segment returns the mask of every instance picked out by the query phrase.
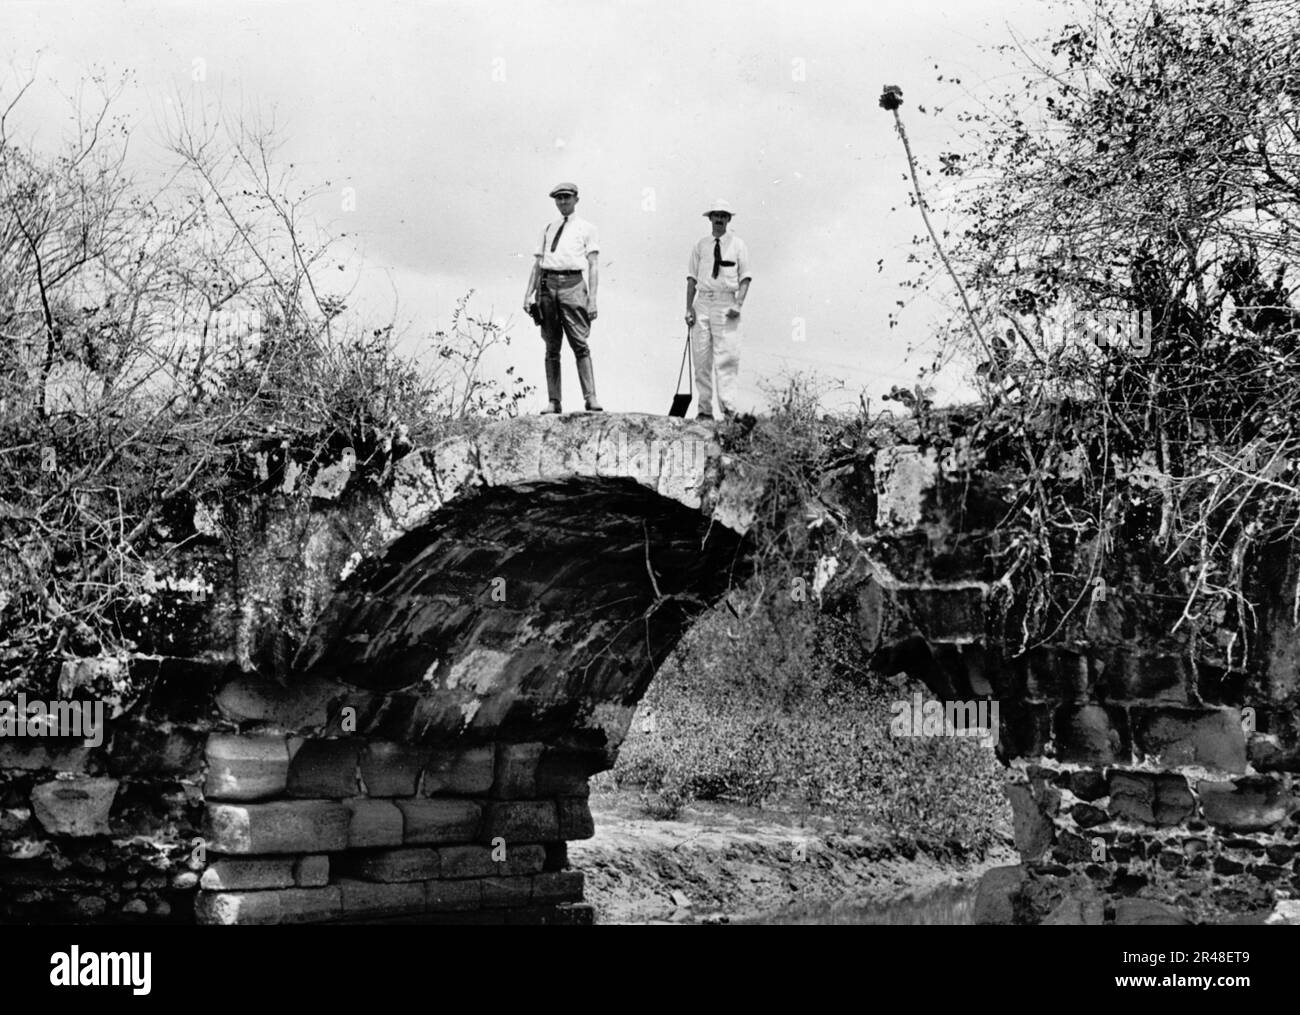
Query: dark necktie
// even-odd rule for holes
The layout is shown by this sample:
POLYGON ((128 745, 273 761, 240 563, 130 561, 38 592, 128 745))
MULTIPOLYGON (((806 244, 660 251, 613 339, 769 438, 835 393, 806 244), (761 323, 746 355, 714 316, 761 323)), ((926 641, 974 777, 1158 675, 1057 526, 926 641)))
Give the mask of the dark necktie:
POLYGON ((720 247, 720 239, 715 237, 714 250, 714 255, 712 277, 716 279, 719 275, 722 264, 722 259, 720 247))
POLYGON ((567 215, 566 215, 555 235, 550 248, 551 253, 555 251, 559 240, 567 223, 567 215))

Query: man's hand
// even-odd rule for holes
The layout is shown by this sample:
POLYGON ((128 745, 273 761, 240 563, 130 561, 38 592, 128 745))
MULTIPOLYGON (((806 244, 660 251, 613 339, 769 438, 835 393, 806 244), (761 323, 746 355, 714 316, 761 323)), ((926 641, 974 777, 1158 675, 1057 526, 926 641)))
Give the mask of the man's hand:
POLYGON ((589 299, 587 309, 588 318, 593 321, 597 318, 598 314, 596 301, 593 299, 589 299))
POLYGON ((740 316, 741 312, 741 306, 734 304, 728 308, 725 315, 729 318, 736 318, 740 316))
POLYGON ((696 322, 696 315, 693 309, 688 309, 685 315, 685 320, 688 326, 689 327, 693 327, 696 322))

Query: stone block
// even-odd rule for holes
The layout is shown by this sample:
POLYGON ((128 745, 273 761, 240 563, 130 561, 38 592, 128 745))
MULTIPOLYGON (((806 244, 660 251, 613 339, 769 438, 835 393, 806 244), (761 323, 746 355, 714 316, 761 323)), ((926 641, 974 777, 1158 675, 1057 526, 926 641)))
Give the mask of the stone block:
POLYGON ((1200 781, 1197 785, 1197 794, 1205 819, 1218 829, 1244 832, 1269 830, 1286 819, 1292 808, 1292 803, 1281 782, 1266 776, 1252 776, 1229 782, 1200 781))
POLYGON ((427 909, 432 912, 478 910, 482 901, 482 881, 476 880, 443 880, 426 882, 426 901, 427 909))
POLYGON ((360 776, 367 795, 374 797, 407 797, 414 796, 429 750, 412 745, 373 741, 366 744, 360 755, 360 776))
POLYGON ((278 891, 254 891, 250 892, 199 892, 195 904, 195 919, 197 924, 214 925, 272 925, 280 923, 280 897, 278 891))
POLYGON ((553 841, 560 838, 556 802, 549 801, 495 801, 487 805, 480 840, 488 842, 499 835, 508 843, 533 843, 553 841))
POLYGON ((1014 923, 1014 898, 1019 892, 1025 877, 1024 868, 1019 865, 991 868, 980 877, 974 909, 974 923, 980 925, 1009 925, 1014 923))
POLYGON ((553 925, 567 925, 590 926, 595 923, 594 907, 588 903, 574 903, 555 906, 551 914, 549 922, 553 925))
POLYGON ((1282 747, 1276 735, 1255 733, 1247 737, 1247 754, 1249 762, 1256 772, 1300 772, 1300 746, 1282 747))
POLYGON ((403 817, 403 842, 411 844, 471 843, 477 838, 482 816, 482 805, 475 801, 464 799, 436 799, 396 800, 403 817))
POLYGON ((503 844, 501 849, 479 846, 465 846, 445 847, 439 850, 441 878, 447 879, 497 876, 504 877, 534 874, 542 871, 546 858, 545 846, 533 844, 510 847, 503 844))
POLYGON ((1246 767, 1246 743, 1239 712, 1234 709, 1220 709, 1205 711, 1182 709, 1135 710, 1134 736, 1136 747, 1153 761, 1170 766, 1193 765, 1235 773, 1244 772, 1246 767))
POLYGON ((1041 646, 1030 651, 1025 662, 1025 690, 1028 698, 1045 700, 1057 703, 1085 701, 1088 697, 1090 685, 1089 659, 1080 652, 1059 646, 1041 646))
POLYGON ((1065 762, 1104 764, 1116 762, 1128 762, 1130 753, 1126 719, 1122 710, 1098 705, 1078 706, 1066 706, 1055 712, 1055 736, 1058 760, 1065 762))
POLYGON ((985 634, 984 585, 967 585, 963 586, 926 586, 911 588, 900 588, 896 593, 896 601, 904 609, 923 637, 932 642, 968 642, 983 638, 985 634))
POLYGON ((109 834, 108 818, 119 787, 118 779, 79 777, 68 780, 56 780, 39 784, 32 789, 30 796, 34 816, 48 834, 84 837, 109 834))
POLYGON ((1010 699, 1002 701, 1000 706, 998 751, 1001 758, 1008 759, 1042 756, 1051 736, 1051 706, 1031 704, 1010 699))
POLYGON ((286 924, 319 922, 338 919, 342 915, 341 894, 336 885, 322 888, 303 889, 299 888, 245 892, 201 892, 196 900, 195 909, 196 922, 201 924, 248 925, 286 924))
POLYGON ((1196 802, 1185 777, 1176 773, 1159 774, 1156 779, 1156 789, 1155 824, 1162 826, 1174 826, 1182 824, 1194 815, 1196 808, 1196 802))
POLYGON ((1136 898, 1120 898, 1115 905, 1115 925, 1186 925, 1192 922, 1180 911, 1171 906, 1148 899, 1136 898))
POLYGON ((107 758, 108 774, 118 778, 190 780, 202 774, 204 756, 205 733, 167 722, 156 724, 138 720, 115 724, 107 758))
POLYGON ((426 911, 426 888, 423 881, 415 880, 398 883, 378 883, 370 881, 341 878, 338 884, 341 894, 342 908, 345 918, 392 916, 419 914, 426 911))
POLYGON ((403 844, 404 821, 402 813, 394 802, 387 800, 353 798, 342 802, 349 810, 351 815, 348 834, 348 848, 395 846, 403 844))
POLYGON ((80 773, 85 771, 93 749, 87 741, 69 739, 0 737, 0 771, 26 770, 33 771, 47 769, 80 773))
POLYGON ((1107 699, 1118 702, 1151 700, 1185 703, 1190 676, 1186 660, 1182 656, 1166 653, 1144 653, 1117 651, 1108 658, 1100 683, 1107 699))
POLYGON ((1099 894, 1072 894, 1067 896, 1041 921, 1041 925, 1066 925, 1070 926, 1091 925, 1102 925, 1104 921, 1104 903, 1099 894))
POLYGON ((1100 770, 1080 770, 1068 773, 1068 787, 1073 794, 1082 801, 1091 802, 1106 796, 1109 791, 1104 772, 1100 770))
POLYGON ((240 675, 227 682, 216 694, 215 702, 222 713, 238 721, 255 721, 288 731, 321 726, 326 722, 330 702, 346 693, 346 687, 326 680, 314 678, 295 681, 285 686, 258 676, 240 675))
POLYGON ((1117 820, 1150 824, 1155 824, 1155 810, 1156 792, 1154 775, 1146 773, 1115 772, 1109 774, 1109 814, 1117 820))
POLYGON ((1005 784, 1003 789, 1012 809, 1015 847, 1023 860, 1032 860, 1038 858, 1051 846, 1054 836, 1054 826, 1050 817, 1044 813, 1028 786, 1021 784, 1005 784))
POLYGON ((336 885, 317 888, 294 888, 280 891, 280 923, 285 924, 308 923, 336 920, 342 916, 341 892, 336 885))
POLYGON ((495 773, 495 755, 493 745, 488 745, 458 749, 439 749, 432 752, 425 766, 421 791, 423 795, 485 795, 492 789, 495 773))
POLYGON ((569 798, 560 798, 557 803, 559 826, 559 837, 565 840, 578 840, 592 838, 595 833, 594 821, 586 798, 569 798))
POLYGON ((495 778, 492 788, 492 796, 503 799, 529 799, 536 796, 536 774, 544 748, 541 743, 524 743, 520 744, 498 744, 496 750, 495 778))
POLYGON ((1295 847, 1284 843, 1277 843, 1268 846, 1266 849, 1267 856, 1273 863, 1283 865, 1291 863, 1295 855, 1295 847))
POLYGON ((274 797, 285 792, 289 770, 289 753, 286 739, 282 736, 211 734, 206 742, 205 755, 208 767, 204 787, 205 798, 218 800, 250 801, 274 797))
POLYGON ((1111 772, 1110 777, 1110 816, 1122 821, 1166 827, 1182 824, 1196 812, 1196 803, 1184 777, 1175 772, 1154 773, 1150 772, 1111 772))
POLYGON ((299 887, 323 887, 329 883, 330 871, 330 858, 326 853, 301 857, 295 861, 293 874, 295 883, 299 887))
POLYGON ((533 879, 532 905, 572 902, 581 902, 583 898, 584 876, 582 871, 562 871, 558 872, 537 874, 533 879))
POLYGON ((1051 859, 1063 864, 1071 864, 1086 863, 1092 860, 1094 845, 1092 839, 1100 837, 1094 833, 1090 835, 1064 828, 1057 830, 1056 839, 1050 854, 1051 859))
POLYGON ((535 788, 539 797, 589 797, 589 778, 591 764, 586 756, 547 750, 543 755, 538 765, 535 788))
POLYGON ((310 801, 304 800, 245 804, 214 803, 207 806, 206 840, 208 848, 216 852, 233 854, 306 853, 346 850, 350 813, 346 807, 333 801, 310 801))
POLYGON ((1104 823, 1110 819, 1110 815, 1104 810, 1091 804, 1082 802, 1073 806, 1070 812, 1071 816, 1077 825, 1082 828, 1090 828, 1104 823))
POLYGON ((545 844, 546 858, 542 870, 549 872, 561 870, 568 868, 569 864, 567 843, 563 841, 545 844))
POLYGON ((359 795, 358 775, 361 741, 348 739, 313 739, 302 741, 292 755, 287 783, 287 794, 296 797, 341 799, 359 795))
POLYGON ((530 905, 534 878, 530 875, 518 877, 492 877, 479 879, 482 892, 482 908, 520 907, 530 905))
POLYGON ((1197 689, 1201 701, 1207 704, 1239 706, 1246 704, 1247 693, 1252 684, 1247 673, 1239 670, 1228 670, 1212 664, 1202 662, 1197 665, 1197 689))
POLYGON ((437 850, 420 848, 382 850, 363 855, 349 856, 350 871, 357 877, 365 881, 390 882, 421 881, 440 877, 440 858, 437 850))
POLYGON ((293 887, 295 883, 294 870, 296 860, 291 857, 259 857, 255 858, 223 858, 216 861, 205 869, 199 883, 200 888, 205 891, 222 892, 250 891, 293 887))

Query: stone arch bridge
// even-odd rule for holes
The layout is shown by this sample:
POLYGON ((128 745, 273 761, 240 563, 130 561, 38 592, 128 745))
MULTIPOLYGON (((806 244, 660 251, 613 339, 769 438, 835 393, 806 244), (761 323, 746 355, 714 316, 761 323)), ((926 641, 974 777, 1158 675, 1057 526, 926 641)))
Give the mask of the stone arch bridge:
MULTIPOLYGON (((724 451, 704 424, 637 415, 589 414, 513 419, 397 457, 369 476, 348 449, 327 462, 273 461, 259 492, 220 514, 200 506, 193 523, 197 540, 136 622, 140 653, 127 660, 74 660, 65 665, 61 691, 80 694, 115 683, 135 688, 102 744, 0 740, 0 776, 8 799, 30 799, 28 816, 0 827, 0 903, 9 919, 151 919, 229 923, 402 920, 588 922, 580 872, 569 868, 564 842, 592 834, 586 779, 612 764, 638 699, 688 625, 744 575, 765 474, 724 451), (60 876, 71 857, 99 875, 60 876)), ((1006 760, 1022 865, 988 880, 981 908, 988 918, 1089 922, 1214 917, 1225 879, 1240 906, 1260 908, 1293 876, 1290 767, 1285 703, 1295 679, 1290 625, 1275 618, 1269 669, 1240 673, 1189 664, 1179 646, 1144 636, 1134 625, 1150 604, 1114 596, 1103 638, 1069 639, 1014 656, 990 633, 991 543, 999 504, 995 477, 972 477, 935 450, 881 435, 840 483, 826 486, 854 558, 837 562, 835 585, 859 615, 863 653, 881 670, 909 672, 945 699, 1000 701, 999 753, 1006 760)))

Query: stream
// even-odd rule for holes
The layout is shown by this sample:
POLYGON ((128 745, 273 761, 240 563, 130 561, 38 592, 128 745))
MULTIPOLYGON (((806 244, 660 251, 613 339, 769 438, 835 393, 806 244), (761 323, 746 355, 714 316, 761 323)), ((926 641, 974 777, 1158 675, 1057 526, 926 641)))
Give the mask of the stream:
POLYGON ((875 925, 968 925, 973 923, 978 878, 969 881, 945 885, 886 901, 848 898, 829 903, 792 905, 773 912, 747 918, 731 919, 732 923, 779 925, 846 924, 875 925))

